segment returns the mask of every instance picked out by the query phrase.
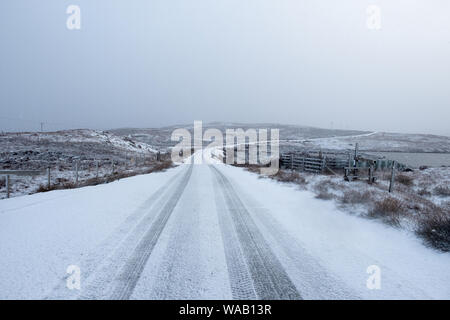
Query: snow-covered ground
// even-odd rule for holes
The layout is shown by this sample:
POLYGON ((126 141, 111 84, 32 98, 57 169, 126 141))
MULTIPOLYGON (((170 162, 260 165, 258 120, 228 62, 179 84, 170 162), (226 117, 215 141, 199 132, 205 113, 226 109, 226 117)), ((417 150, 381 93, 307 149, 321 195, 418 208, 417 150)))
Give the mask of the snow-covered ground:
MULTIPOLYGON (((40 170, 45 173, 47 167, 51 168, 51 184, 58 186, 70 183, 75 183, 76 167, 78 163, 79 181, 84 181, 97 176, 97 163, 98 165, 98 176, 103 177, 111 175, 113 171, 120 172, 145 169, 156 161, 156 150, 151 146, 142 142, 135 141, 127 137, 121 137, 105 131, 82 129, 78 130, 68 130, 53 132, 40 132, 8 133, 0 134, 0 170, 40 170)), ((41 186, 46 186, 48 177, 44 174, 36 177, 21 177, 11 176, 10 196, 15 196, 33 193, 41 186)), ((0 176, 0 199, 6 197, 5 178, 0 176)))
POLYGON ((12 133, 6 133, 0 134, 0 144, 2 147, 2 153, 7 151, 14 152, 20 151, 23 149, 27 150, 31 146, 49 146, 51 143, 57 146, 60 142, 66 145, 75 145, 78 143, 90 144, 89 143, 108 145, 110 149, 120 149, 135 153, 156 152, 156 150, 149 145, 144 143, 135 141, 118 136, 106 131, 83 129, 79 129, 77 130, 68 130, 52 132, 34 132, 12 133))
MULTIPOLYGON (((240 128, 244 130, 253 129, 279 129, 280 146, 282 151, 291 149, 314 150, 322 149, 325 150, 352 150, 358 142, 360 151, 392 152, 427 153, 431 152, 438 153, 450 153, 450 137, 425 134, 413 134, 378 132, 318 128, 294 125, 287 125, 272 123, 231 123, 213 122, 211 123, 203 123, 203 130, 212 129, 217 129, 224 133, 228 129, 236 129, 240 128)), ((176 142, 170 139, 173 131, 178 128, 184 128, 192 132, 193 128, 192 124, 181 125, 158 128, 150 128, 146 129, 128 128, 111 130, 111 132, 119 136, 126 137, 163 149, 173 146, 176 142)))
MULTIPOLYGON (((290 261, 290 263, 302 273, 302 261, 310 260, 325 268, 325 274, 334 276, 351 289, 358 298, 396 299, 401 298, 450 298, 450 288, 447 284, 450 279, 445 270, 450 266, 450 255, 440 253, 425 247, 420 240, 411 233, 393 228, 374 221, 362 219, 340 210, 334 203, 316 199, 315 194, 309 191, 301 191, 294 186, 281 185, 264 179, 264 183, 251 173, 242 174, 241 169, 225 167, 226 172, 240 188, 242 197, 246 200, 246 194, 250 194, 248 199, 254 198, 255 216, 269 214, 273 224, 266 224, 268 236, 276 237, 286 233, 285 248, 298 246, 304 250, 306 256, 298 257, 297 263, 290 261), (365 281, 368 277, 366 270, 369 265, 376 265, 381 268, 382 276, 381 290, 367 290, 365 281), (274 232, 279 222, 281 229, 279 233, 274 232)), ((317 282, 313 280, 310 286, 311 294, 310 298, 315 298, 317 282)), ((320 276, 311 271, 313 279, 320 276)), ((324 298, 334 290, 324 292, 324 298)), ((289 263, 289 257, 284 260, 289 263)))
POLYGON ((334 203, 316 199, 313 193, 257 176, 242 169, 218 164, 204 165, 184 165, 162 172, 128 178, 105 185, 37 194, 0 201, 0 298, 68 298, 162 299, 237 298, 380 299, 450 299, 450 255, 427 248, 413 234, 386 226, 378 222, 359 218, 343 212, 334 203), (66 288, 66 269, 71 264, 81 268, 81 291, 66 288), (377 265, 381 272, 381 288, 369 290, 366 285, 368 277, 367 267, 377 265))
POLYGON ((450 137, 446 136, 442 136, 421 134, 406 134, 398 133, 374 132, 373 133, 328 137, 324 137, 302 140, 301 145, 305 148, 318 148, 336 150, 354 149, 356 142, 359 146, 359 150, 363 151, 396 152, 425 153, 423 152, 446 153, 450 153, 450 137))
MULTIPOLYGON (((150 162, 155 160, 157 151, 168 152, 176 142, 170 140, 173 130, 184 127, 192 131, 192 125, 185 126, 181 125, 161 128, 145 129, 119 129, 104 131, 83 129, 52 132, 39 132, 5 133, 0 134, 0 169, 22 169, 45 170, 49 165, 52 173, 50 182, 54 185, 61 185, 75 182, 76 163, 79 162, 79 180, 87 179, 96 177, 96 164, 99 163, 99 176, 111 175, 114 161, 116 170, 123 172, 134 168, 142 169, 150 162)), ((216 128, 225 133, 225 129, 273 128, 280 129, 280 152, 299 151, 335 150, 341 152, 348 152, 358 143, 360 150, 393 160, 414 168, 425 165, 434 167, 444 165, 450 166, 450 137, 427 135, 402 134, 348 130, 334 130, 290 125, 270 124, 207 123, 202 126, 204 130, 216 128)), ((11 196, 34 193, 41 185, 46 185, 47 178, 44 174, 35 178, 25 177, 12 177, 11 196)), ((6 198, 4 177, 0 177, 0 198, 6 198)))
POLYGON ((145 210, 146 199, 179 172, 183 168, 179 167, 167 171, 132 177, 107 184, 68 190, 61 190, 1 200, 0 205, 0 253, 0 298, 39 299, 45 298, 64 275, 69 265, 80 265, 83 278, 94 266, 89 266, 88 259, 97 259, 109 254, 108 241, 115 237, 119 237, 125 232, 129 231, 127 221, 132 220, 140 210, 145 210), (122 225, 125 229, 119 229, 122 225))
MULTIPOLYGON (((369 132, 353 130, 338 130, 318 128, 295 125, 286 125, 274 123, 234 123, 212 122, 210 123, 203 123, 202 127, 204 131, 210 129, 219 129, 224 135, 227 129, 241 129, 245 130, 252 129, 279 129, 280 133, 280 140, 285 141, 295 141, 309 139, 366 134, 369 132)), ((153 146, 157 146, 161 149, 167 148, 176 144, 176 142, 171 140, 171 135, 174 130, 180 128, 188 129, 193 134, 193 123, 189 124, 183 124, 159 128, 130 128, 114 129, 110 131, 118 136, 127 137, 149 144, 153 146)))

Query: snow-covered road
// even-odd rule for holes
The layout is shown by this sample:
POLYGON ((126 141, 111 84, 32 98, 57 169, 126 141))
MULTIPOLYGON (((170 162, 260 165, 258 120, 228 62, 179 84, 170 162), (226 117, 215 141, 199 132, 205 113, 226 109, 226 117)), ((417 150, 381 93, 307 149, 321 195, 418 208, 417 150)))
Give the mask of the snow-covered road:
POLYGON ((52 192, 0 201, 0 298, 97 299, 343 299, 450 298, 450 256, 426 248, 413 235, 341 212, 330 202, 315 199, 311 193, 256 176, 239 168, 207 163, 198 165, 185 164, 164 172, 129 178, 105 185, 52 192), (381 289, 367 289, 367 267, 377 265, 381 272, 381 289), (67 288, 68 265, 80 266, 81 290, 67 288))

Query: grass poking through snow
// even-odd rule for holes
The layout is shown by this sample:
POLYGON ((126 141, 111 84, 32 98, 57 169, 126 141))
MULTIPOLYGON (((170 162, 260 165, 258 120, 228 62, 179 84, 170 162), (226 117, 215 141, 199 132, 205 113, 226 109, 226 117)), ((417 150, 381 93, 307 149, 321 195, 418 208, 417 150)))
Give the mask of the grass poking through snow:
MULTIPOLYGON (((360 216, 377 220, 394 227, 407 229, 414 232, 424 240, 425 244, 442 251, 450 251, 450 201, 446 201, 450 195, 450 168, 428 168, 411 172, 397 173, 395 181, 393 194, 388 193, 388 187, 391 173, 387 171, 377 173, 378 182, 370 185, 364 180, 349 182, 344 181, 342 175, 316 175, 308 173, 288 170, 281 170, 275 175, 268 178, 285 183, 295 184, 314 193, 316 198, 322 200, 334 200, 342 210, 351 213, 359 213, 360 216)), ((238 165, 258 174, 260 166, 238 165)))

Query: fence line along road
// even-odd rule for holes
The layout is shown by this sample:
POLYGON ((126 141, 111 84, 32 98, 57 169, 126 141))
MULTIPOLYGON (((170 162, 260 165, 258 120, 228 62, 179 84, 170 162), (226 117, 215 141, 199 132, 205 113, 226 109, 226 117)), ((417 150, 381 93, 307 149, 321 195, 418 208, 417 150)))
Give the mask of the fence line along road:
MULTIPOLYGON (((168 153, 161 153, 159 150, 154 158, 144 156, 142 157, 137 156, 129 158, 131 162, 106 159, 102 159, 93 161, 87 161, 88 170, 90 171, 93 165, 95 169, 95 177, 98 178, 99 176, 100 163, 106 164, 106 162, 111 163, 111 174, 115 173, 117 169, 122 170, 128 170, 130 162, 134 168, 139 166, 139 162, 144 168, 148 163, 148 159, 153 160, 154 159, 158 162, 168 159, 169 155, 168 153)), ((44 169, 36 170, 0 170, 0 176, 6 176, 6 181, 5 185, 7 198, 10 198, 11 188, 11 181, 10 176, 24 176, 33 177, 46 174, 47 176, 47 188, 51 188, 51 171, 49 163, 44 169)), ((71 162, 75 165, 73 169, 74 175, 75 185, 78 185, 79 181, 79 173, 86 161, 77 159, 77 160, 71 162)))
POLYGON ((45 173, 45 170, 0 170, 0 175, 5 175, 24 176, 37 176, 45 173))
POLYGON ((10 198, 10 188, 11 184, 10 177, 11 175, 16 176, 36 176, 44 174, 47 172, 48 178, 48 184, 50 184, 50 170, 48 169, 46 170, 0 170, 0 175, 6 175, 6 186, 5 184, 6 190, 7 198, 10 198))

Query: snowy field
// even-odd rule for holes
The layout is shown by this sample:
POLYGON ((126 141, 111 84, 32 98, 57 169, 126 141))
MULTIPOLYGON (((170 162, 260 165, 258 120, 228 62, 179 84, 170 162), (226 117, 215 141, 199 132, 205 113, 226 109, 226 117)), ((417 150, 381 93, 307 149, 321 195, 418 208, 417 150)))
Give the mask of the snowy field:
MULTIPOLYGON (((51 132, 0 133, 0 169, 44 170, 50 165, 51 171, 51 184, 56 185, 75 183, 76 162, 79 163, 79 180, 85 180, 96 177, 96 163, 99 162, 99 177, 111 175, 114 169, 121 172, 145 169, 155 161, 157 151, 170 153, 171 147, 177 142, 171 141, 171 133, 178 128, 185 128, 192 131, 192 124, 159 128, 141 129, 117 129, 106 131, 90 130, 86 129, 51 132)), ((425 165, 435 167, 444 165, 450 167, 450 138, 443 136, 386 133, 349 130, 325 129, 291 125, 269 124, 253 124, 219 123, 203 124, 203 130, 217 128, 223 132, 227 129, 267 128, 280 130, 280 152, 295 150, 313 151, 322 150, 348 151, 354 149, 357 142, 361 151, 368 152, 394 160, 415 168, 425 165)), ((32 194, 41 186, 45 186, 48 178, 44 175, 33 177, 12 177, 11 196, 32 194)), ((0 177, 0 199, 6 197, 4 177, 0 177)))
POLYGON ((434 167, 439 167, 443 166, 450 167, 450 153, 419 153, 397 152, 376 152, 374 153, 369 153, 377 156, 378 157, 383 157, 387 159, 394 160, 401 163, 406 165, 411 168, 420 168, 421 166, 434 167))
MULTIPOLYGON (((221 130, 223 133, 227 129, 280 129, 280 142, 282 150, 297 149, 315 150, 319 149, 328 150, 353 150, 357 142, 361 151, 392 152, 429 153, 450 153, 450 137, 424 134, 411 134, 397 133, 375 132, 351 130, 327 129, 292 125, 288 125, 269 123, 257 123, 253 124, 233 123, 223 123, 215 122, 202 124, 204 130, 213 128, 221 130)), ((172 132, 178 128, 184 128, 193 131, 193 125, 180 125, 160 128, 140 129, 131 128, 110 130, 113 133, 122 137, 126 137, 163 149, 175 144, 170 138, 172 132)))
POLYGON ((372 133, 341 136, 309 139, 300 141, 301 145, 306 148, 310 147, 335 150, 354 149, 357 142, 361 151, 393 152, 399 152, 422 153, 428 152, 435 153, 450 153, 450 137, 446 136, 429 135, 421 134, 405 134, 397 133, 373 132, 372 133))
MULTIPOLYGON (((245 130, 252 129, 280 129, 280 141, 295 141, 309 139, 327 138, 341 136, 351 136, 369 133, 364 131, 350 130, 326 129, 294 125, 286 125, 271 123, 234 123, 212 122, 210 123, 203 123, 203 130, 212 129, 217 129, 224 133, 229 129, 241 129, 245 130)), ((180 128, 186 129, 193 133, 193 124, 181 124, 179 125, 157 128, 128 128, 109 130, 113 133, 122 137, 128 137, 134 140, 142 142, 163 149, 174 145, 176 143, 171 140, 171 135, 174 130, 180 128)))
MULTIPOLYGON (((370 187, 362 182, 344 183, 339 176, 309 176, 307 186, 264 179, 241 168, 223 165, 211 157, 211 150, 204 150, 204 164, 194 165, 182 164, 166 171, 132 177, 101 185, 26 195, 45 182, 44 176, 26 180, 13 180, 13 198, 0 200, 0 299, 19 299, 450 299, 450 255, 426 246, 416 234, 416 226, 422 221, 421 212, 436 211, 449 213, 448 184, 450 176, 448 168, 433 168, 405 173, 403 184, 397 183, 395 198, 405 204, 393 226, 378 219, 368 219, 367 199, 376 203, 385 197, 388 180, 381 176, 378 183, 370 187), (81 289, 68 289, 68 266, 75 266, 81 270, 81 289), (380 289, 368 289, 368 269, 375 266, 380 272, 380 289), (360 198, 352 197, 356 190, 360 198)), ((155 161, 155 150, 171 150, 170 133, 175 127, 158 129, 122 129, 111 132, 81 130, 41 133, 4 134, 0 136, 2 169, 36 169, 50 164, 53 170, 52 183, 74 180, 73 164, 80 162, 79 180, 88 179, 97 173, 92 163, 100 161, 99 176, 111 175, 113 161, 121 172, 146 168, 145 159, 155 161)), ((405 153, 437 152, 440 156, 450 151, 449 137, 392 134, 282 126, 281 147, 293 148, 350 150, 358 143, 362 151, 405 153)), ((214 123, 208 127, 231 125, 214 123)))
MULTIPOLYGON (((41 170, 44 174, 33 177, 21 177, 11 176, 10 193, 11 197, 33 193, 41 186, 47 186, 47 177, 44 172, 48 166, 51 170, 51 185, 59 186, 76 183, 76 167, 78 163, 78 180, 81 182, 97 177, 97 163, 98 165, 98 177, 107 177, 115 173, 139 171, 154 165, 156 158, 156 150, 147 144, 135 141, 127 137, 120 137, 108 132, 83 129, 85 130, 69 130, 54 132, 12 133, 0 134, 0 170, 41 170)), ((0 176, 0 199, 6 198, 5 178, 0 176)))
POLYGON ((45 298, 82 299, 108 298, 119 299, 254 299, 261 298, 286 299, 450 299, 450 255, 427 248, 414 234, 345 213, 332 202, 316 199, 314 193, 258 176, 242 169, 219 164, 205 165, 184 165, 162 172, 128 178, 110 184, 24 196, 0 201, 0 298, 41 299, 45 298), (81 268, 81 290, 69 290, 66 285, 66 269, 70 264, 81 268), (368 289, 366 283, 369 276, 367 267, 377 265, 381 271, 381 289, 368 289))

